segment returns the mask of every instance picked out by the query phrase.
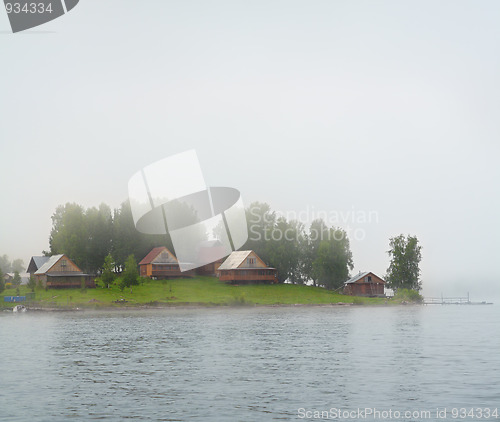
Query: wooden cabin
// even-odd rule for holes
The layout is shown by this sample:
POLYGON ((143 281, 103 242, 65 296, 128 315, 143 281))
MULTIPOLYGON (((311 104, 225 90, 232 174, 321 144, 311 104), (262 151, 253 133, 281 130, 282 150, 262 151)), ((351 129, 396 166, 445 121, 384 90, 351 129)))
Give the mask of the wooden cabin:
POLYGON ((193 271, 189 271, 181 272, 178 260, 166 247, 155 247, 139 262, 140 272, 140 276, 155 279, 184 278, 193 276, 193 271))
POLYGON ((44 287, 51 288, 81 288, 83 284, 88 288, 95 288, 95 281, 93 276, 88 274, 84 274, 80 268, 64 254, 50 256, 41 267, 37 271, 33 272, 37 282, 41 281, 44 287))
POLYGON ((347 295, 357 296, 378 297, 385 297, 384 288, 386 282, 381 278, 371 272, 364 272, 360 273, 344 283, 344 288, 343 292, 347 295))
POLYGON ((219 280, 234 284, 261 283, 278 283, 277 272, 275 268, 268 267, 257 255, 254 251, 235 251, 230 254, 218 269, 219 280))

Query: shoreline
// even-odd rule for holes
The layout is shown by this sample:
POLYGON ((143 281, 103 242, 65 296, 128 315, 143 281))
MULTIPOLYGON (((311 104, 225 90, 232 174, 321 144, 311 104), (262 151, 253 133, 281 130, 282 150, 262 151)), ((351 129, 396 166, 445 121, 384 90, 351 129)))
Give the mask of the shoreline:
MULTIPOLYGON (((214 304, 192 303, 166 304, 163 306, 139 305, 125 306, 92 306, 50 307, 35 307, 25 306, 26 311, 19 313, 68 313, 73 312, 77 313, 84 312, 97 312, 150 311, 171 310, 210 309, 237 309, 290 308, 375 308, 400 307, 423 307, 429 305, 424 303, 384 303, 378 304, 356 303, 339 302, 333 303, 302 304, 300 303, 292 304, 214 304)), ((14 313, 12 308, 3 308, 1 312, 10 313, 14 313)), ((474 305, 494 305, 494 303, 478 303, 474 305)))
MULTIPOLYGON (((183 303, 179 304, 167 304, 164 306, 138 305, 128 306, 103 306, 93 307, 83 306, 50 308, 38 307, 32 307, 26 306, 27 312, 31 313, 40 312, 71 312, 118 311, 162 310, 183 309, 239 309, 262 308, 287 308, 310 307, 340 307, 363 306, 351 303, 311 304, 222 304, 183 303)), ((368 305, 371 306, 386 306, 384 305, 368 305)), ((12 310, 5 309, 5 311, 12 312, 12 310)))
MULTIPOLYGON (((182 310, 197 309, 235 309, 290 308, 368 308, 405 307, 409 307, 424 306, 424 304, 414 303, 394 303, 372 304, 361 304, 341 302, 336 303, 298 304, 209 304, 195 303, 167 304, 164 306, 153 306, 149 305, 137 306, 125 306, 121 307, 115 306, 102 306, 94 307, 82 306, 49 308, 41 307, 32 307, 26 306, 26 313, 31 313, 86 312, 111 312, 153 310, 151 311, 182 309, 182 310)), ((12 309, 4 309, 4 312, 12 312, 12 309)))

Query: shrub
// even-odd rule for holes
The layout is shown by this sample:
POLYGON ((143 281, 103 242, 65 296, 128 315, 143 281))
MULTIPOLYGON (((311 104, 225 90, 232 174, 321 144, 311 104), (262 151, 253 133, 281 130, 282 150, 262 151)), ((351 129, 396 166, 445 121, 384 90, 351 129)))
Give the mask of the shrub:
POLYGON ((409 289, 398 289, 395 295, 394 296, 394 300, 402 302, 418 303, 422 303, 424 299, 417 291, 409 289))
POLYGON ((121 292, 126 288, 124 287, 128 287, 126 282, 122 277, 120 278, 119 279, 118 286, 121 292))
MULTIPOLYGON (((124 283, 124 287, 128 287, 139 284, 139 274, 137 269, 137 265, 133 255, 130 255, 127 259, 125 264, 125 268, 122 274, 121 279, 122 279, 120 283, 124 283)), ((122 285, 120 284, 120 289, 122 285)))
POLYGON ((109 287, 109 285, 113 284, 115 280, 115 273, 113 272, 114 266, 114 260, 111 254, 108 254, 106 257, 104 262, 102 274, 100 278, 100 282, 102 282, 102 287, 109 287))
POLYGON ((246 297, 244 293, 241 293, 236 290, 232 292, 233 299, 228 301, 228 305, 235 306, 242 306, 250 304, 251 303, 247 302, 246 297))
POLYGON ((228 301, 227 304, 231 306, 243 306, 251 304, 249 303, 251 302, 247 302, 245 298, 245 295, 241 295, 239 296, 234 296, 233 300, 228 301))
POLYGON ((34 292, 37 284, 35 279, 33 275, 30 275, 30 277, 27 285, 31 292, 34 292))
POLYGON ((14 273, 13 282, 12 280, 13 285, 18 286, 21 284, 21 277, 18 271, 15 271, 14 273))

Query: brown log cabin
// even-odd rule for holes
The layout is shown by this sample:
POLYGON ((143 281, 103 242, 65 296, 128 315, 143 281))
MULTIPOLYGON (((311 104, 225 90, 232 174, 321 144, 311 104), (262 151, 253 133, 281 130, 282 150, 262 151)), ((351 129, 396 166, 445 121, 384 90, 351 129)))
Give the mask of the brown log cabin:
POLYGON ((385 297, 384 288, 386 282, 381 278, 371 272, 364 272, 360 273, 344 283, 344 294, 348 295, 357 296, 380 297, 385 297))
POLYGON ((179 278, 192 277, 195 273, 192 271, 181 272, 178 260, 166 247, 155 247, 139 262, 140 272, 140 276, 144 277, 148 277, 152 279, 162 279, 179 278))
MULTIPOLYGON (((95 280, 93 275, 83 273, 79 267, 64 254, 60 254, 58 255, 54 255, 38 262, 44 261, 44 263, 33 273, 37 282, 41 281, 44 287, 51 288, 81 288, 83 285, 87 288, 95 288, 95 280)), ((30 268, 33 272, 33 267, 30 268)))
POLYGON ((278 283, 277 272, 275 268, 268 267, 257 255, 254 251, 236 251, 231 253, 218 269, 219 280, 234 284, 263 283, 278 283))

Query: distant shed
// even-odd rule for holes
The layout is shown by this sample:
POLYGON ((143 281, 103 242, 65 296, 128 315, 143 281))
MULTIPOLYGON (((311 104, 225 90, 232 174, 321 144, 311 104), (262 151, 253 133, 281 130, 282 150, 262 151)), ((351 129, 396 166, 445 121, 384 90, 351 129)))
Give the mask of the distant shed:
MULTIPOLYGON (((23 285, 27 284, 29 280, 30 275, 27 273, 19 273, 20 279, 21 279, 20 284, 23 285)), ((5 274, 4 273, 4 278, 5 282, 10 282, 12 283, 15 276, 15 274, 14 272, 10 272, 5 274)))
POLYGON ((355 296, 380 297, 385 297, 384 289, 386 282, 381 278, 371 272, 363 272, 353 277, 344 283, 344 294, 355 296))

